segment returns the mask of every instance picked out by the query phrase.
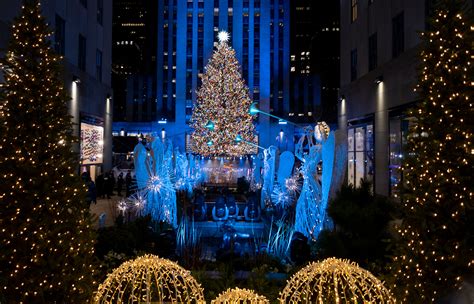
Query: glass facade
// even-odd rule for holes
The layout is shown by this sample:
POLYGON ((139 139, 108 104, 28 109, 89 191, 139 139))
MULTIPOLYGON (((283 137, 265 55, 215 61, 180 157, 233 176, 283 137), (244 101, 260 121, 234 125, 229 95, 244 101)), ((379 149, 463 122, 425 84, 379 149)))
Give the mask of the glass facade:
POLYGON ((374 174, 374 135, 373 124, 371 121, 370 123, 360 124, 356 126, 350 126, 348 129, 348 183, 354 185, 355 187, 359 187, 361 179, 365 179, 372 182, 374 174))
POLYGON ((401 171, 401 167, 405 152, 406 143, 408 138, 409 130, 414 123, 414 119, 407 117, 404 114, 399 116, 391 116, 389 124, 389 163, 390 185, 390 196, 395 198, 400 197, 401 193, 397 186, 399 184, 403 181, 403 176, 401 171))

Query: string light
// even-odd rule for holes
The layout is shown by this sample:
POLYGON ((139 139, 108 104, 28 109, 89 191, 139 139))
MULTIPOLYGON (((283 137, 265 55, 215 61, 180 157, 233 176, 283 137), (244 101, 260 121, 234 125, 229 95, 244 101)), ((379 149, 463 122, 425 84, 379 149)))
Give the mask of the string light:
POLYGON ((203 294, 203 290, 197 281, 191 276, 190 272, 170 260, 160 258, 153 255, 144 255, 133 260, 125 262, 111 273, 99 287, 94 299, 94 303, 137 303, 141 302, 146 303, 205 303, 203 294))
POLYGON ((202 76, 202 84, 197 93, 197 98, 191 119, 191 125, 194 130, 192 135, 193 143, 192 148, 195 153, 205 156, 240 156, 253 153, 255 149, 251 144, 235 144, 235 138, 239 134, 244 142, 256 144, 254 132, 255 128, 253 122, 254 117, 247 112, 252 102, 249 96, 248 90, 240 73, 240 67, 235 55, 235 51, 227 44, 228 34, 224 32, 219 32, 219 43, 216 50, 205 68, 205 72, 202 76))
POLYGON ((280 303, 316 303, 320 304, 327 303, 397 303, 388 289, 384 286, 382 282, 365 269, 359 267, 356 263, 344 260, 333 258, 329 258, 320 262, 312 262, 292 276, 288 281, 286 286, 280 294, 280 303))
POLYGON ((71 145, 79 140, 73 136, 73 128, 67 107, 68 95, 65 89, 60 65, 61 57, 55 54, 51 46, 51 33, 41 11, 39 1, 26 1, 21 11, 21 15, 14 20, 11 31, 12 35, 5 56, 1 61, 5 81, 1 86, 2 91, 0 111, 0 169, 2 180, 0 184, 0 197, 2 206, 0 212, 0 278, 0 292, 3 301, 18 303, 38 303, 46 301, 53 303, 84 303, 90 300, 91 288, 95 288, 96 267, 92 262, 94 258, 94 237, 88 206, 85 202, 86 188, 77 174, 78 156, 71 145))
POLYGON ((407 147, 408 155, 402 168, 403 183, 399 185, 402 195, 401 207, 403 222, 398 227, 398 246, 391 269, 395 279, 393 285, 403 302, 433 302, 442 298, 453 289, 461 287, 465 277, 473 272, 473 264, 474 249, 469 241, 470 237, 468 231, 473 231, 471 222, 474 215, 472 173, 474 169, 473 143, 474 109, 472 103, 472 45, 474 32, 471 11, 468 18, 464 17, 466 1, 456 0, 452 1, 439 1, 428 31, 421 33, 422 44, 421 59, 416 91, 422 101, 408 114, 417 122, 409 134, 407 147))
POLYGON ((215 299, 211 301, 211 304, 231 304, 238 303, 259 304, 270 304, 269 300, 263 296, 259 295, 252 290, 246 289, 235 288, 231 289, 229 289, 222 293, 215 299))

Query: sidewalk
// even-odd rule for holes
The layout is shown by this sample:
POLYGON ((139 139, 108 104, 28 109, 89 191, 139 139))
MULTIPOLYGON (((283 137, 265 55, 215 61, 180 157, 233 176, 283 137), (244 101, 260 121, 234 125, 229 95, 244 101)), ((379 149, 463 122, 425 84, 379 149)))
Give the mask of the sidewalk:
POLYGON ((93 216, 93 224, 95 229, 99 229, 99 216, 105 212, 105 227, 113 226, 116 217, 118 216, 119 212, 116 206, 118 202, 123 198, 118 196, 114 195, 110 199, 104 198, 97 198, 97 204, 92 203, 90 207, 90 211, 93 216))

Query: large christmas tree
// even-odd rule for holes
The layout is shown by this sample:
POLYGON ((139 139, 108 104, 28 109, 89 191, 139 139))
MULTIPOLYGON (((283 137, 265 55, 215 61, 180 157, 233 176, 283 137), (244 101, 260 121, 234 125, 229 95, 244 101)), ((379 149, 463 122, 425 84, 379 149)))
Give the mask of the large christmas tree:
POLYGON ((398 253, 392 266, 396 280, 396 286, 400 299, 408 303, 427 303, 441 298, 461 285, 464 280, 474 272, 474 182, 473 178, 474 166, 474 152, 473 137, 474 127, 472 50, 473 42, 473 19, 471 13, 464 9, 465 0, 443 0, 438 3, 430 29, 422 34, 422 49, 417 90, 422 100, 417 108, 410 113, 417 119, 416 127, 411 131, 408 142, 408 157, 404 165, 405 191, 401 207, 403 222, 399 228, 398 253))
POLYGON ((72 145, 76 140, 72 133, 72 122, 67 110, 68 97, 61 79, 60 66, 61 58, 54 53, 51 47, 50 32, 41 13, 40 5, 37 1, 26 1, 12 27, 12 36, 5 57, 2 61, 5 81, 2 85, 2 95, 0 103, 0 249, 0 303, 86 303, 92 297, 94 268, 92 264, 93 258, 94 235, 90 222, 88 207, 84 201, 85 188, 78 175, 78 154, 72 151, 72 145))
POLYGON ((217 48, 205 69, 205 73, 202 77, 202 85, 197 93, 197 100, 194 106, 192 117, 192 126, 194 130, 192 136, 194 144, 193 151, 201 155, 217 155, 238 156, 252 153, 254 146, 250 144, 254 142, 254 133, 253 116, 249 114, 249 109, 252 102, 249 96, 248 90, 241 75, 239 65, 235 55, 235 51, 227 44, 228 36, 226 32, 220 32, 217 48), (238 143, 234 142, 239 133, 242 141, 238 143))

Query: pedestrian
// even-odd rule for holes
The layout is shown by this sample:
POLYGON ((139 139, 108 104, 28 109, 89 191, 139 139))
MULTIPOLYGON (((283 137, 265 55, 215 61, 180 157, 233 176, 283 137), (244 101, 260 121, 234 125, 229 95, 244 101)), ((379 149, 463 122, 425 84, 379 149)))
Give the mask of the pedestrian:
POLYGON ((131 194, 132 181, 132 177, 130 172, 131 171, 127 172, 125 179, 125 185, 126 193, 126 197, 129 197, 131 194))
POLYGON ((97 204, 97 192, 95 183, 89 177, 88 185, 87 183, 88 188, 87 199, 89 207, 91 203, 97 204))
POLYGON ((85 184, 87 188, 86 201, 88 208, 90 208, 91 203, 95 203, 96 205, 97 191, 96 186, 94 182, 91 178, 89 173, 88 172, 84 172, 80 175, 85 184))
POLYGON ((121 193, 124 181, 123 177, 123 173, 122 172, 118 175, 117 184, 117 194, 118 196, 122 196, 121 193))
POLYGON ((105 180, 104 174, 101 173, 96 179, 96 183, 97 195, 99 197, 104 198, 105 192, 104 188, 105 184, 105 180))
POLYGON ((112 171, 105 174, 104 179, 104 188, 107 199, 111 199, 111 197, 113 194, 114 186, 115 182, 112 171))

